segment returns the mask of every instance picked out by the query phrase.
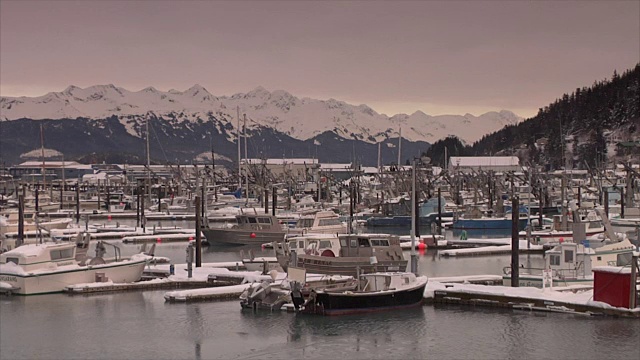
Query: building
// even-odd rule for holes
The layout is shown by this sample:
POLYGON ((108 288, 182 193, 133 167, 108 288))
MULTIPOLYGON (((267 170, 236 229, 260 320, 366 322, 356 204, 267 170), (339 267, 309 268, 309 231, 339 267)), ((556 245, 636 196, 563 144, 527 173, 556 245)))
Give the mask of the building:
POLYGON ((451 172, 458 172, 467 173, 484 171, 485 172, 489 171, 498 172, 514 172, 523 170, 520 165, 518 157, 514 156, 475 157, 467 156, 452 156, 449 160, 449 165, 448 170, 451 172))
POLYGON ((9 168, 9 173, 15 178, 34 182, 43 180, 43 168, 46 175, 46 180, 49 181, 57 179, 77 179, 87 174, 93 174, 94 170, 91 165, 86 165, 71 161, 27 161, 9 168))

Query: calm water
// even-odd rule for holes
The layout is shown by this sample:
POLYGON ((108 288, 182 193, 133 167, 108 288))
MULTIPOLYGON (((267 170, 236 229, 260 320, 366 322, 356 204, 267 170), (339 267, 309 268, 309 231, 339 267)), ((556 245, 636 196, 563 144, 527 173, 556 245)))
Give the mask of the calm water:
MULTIPOLYGON (((417 359, 432 358, 455 359, 511 359, 516 358, 547 359, 640 359, 640 321, 627 319, 593 318, 579 316, 448 306, 430 306, 399 312, 326 318, 279 312, 273 313, 242 311, 238 301, 184 304, 165 304, 162 290, 85 296, 50 295, 27 297, 0 297, 0 359, 279 359, 290 358, 417 359)), ((434 250, 420 255, 419 266, 421 273, 431 276, 445 276, 479 274, 500 274, 510 261, 509 255, 458 259, 439 258, 434 250)), ((211 249, 204 250, 203 261, 227 261, 240 259, 239 249, 211 249)), ((161 244, 155 253, 160 256, 169 256, 176 262, 184 262, 186 244, 161 244)), ((522 255, 520 261, 538 265, 543 263, 542 257, 522 255)), ((122 245, 124 255, 136 253, 140 246, 122 245)), ((256 255, 272 255, 257 248, 256 255)))

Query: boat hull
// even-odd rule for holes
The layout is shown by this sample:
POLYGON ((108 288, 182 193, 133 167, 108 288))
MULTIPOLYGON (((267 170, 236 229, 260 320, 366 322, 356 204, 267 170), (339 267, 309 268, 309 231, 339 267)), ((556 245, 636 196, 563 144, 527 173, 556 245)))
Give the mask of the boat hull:
POLYGON ((140 280, 143 271, 147 261, 141 260, 139 261, 126 261, 115 263, 82 267, 66 270, 61 269, 56 271, 19 275, 11 273, 3 273, 0 267, 0 281, 10 285, 13 289, 12 294, 25 295, 31 295, 55 293, 61 292, 68 286, 78 284, 96 282, 96 274, 103 274, 109 280, 115 283, 130 283, 140 280))
MULTIPOLYGON (((458 219, 453 222, 452 229, 459 230, 479 230, 502 229, 507 230, 512 228, 512 219, 458 219)), ((525 218, 523 219, 519 219, 518 224, 519 232, 525 229, 529 220, 525 218)))
MULTIPOLYGON (((572 285, 593 285, 593 276, 588 277, 573 279, 563 279, 553 278, 553 287, 564 287, 572 285)), ((521 275, 518 282, 520 287, 531 287, 542 288, 542 276, 530 275, 521 275)), ((503 276, 503 286, 511 286, 512 282, 511 276, 503 276)))
POLYGON ((209 229, 203 228, 202 231, 210 245, 238 246, 243 245, 261 245, 265 243, 271 243, 275 241, 282 241, 285 235, 284 231, 247 230, 243 229, 226 229, 222 228, 218 229, 212 228, 209 229))
POLYGON ((395 291, 365 292, 342 292, 338 293, 326 292, 319 292, 313 295, 305 306, 303 312, 308 313, 331 316, 386 311, 414 307, 422 304, 426 282, 405 290, 395 291))

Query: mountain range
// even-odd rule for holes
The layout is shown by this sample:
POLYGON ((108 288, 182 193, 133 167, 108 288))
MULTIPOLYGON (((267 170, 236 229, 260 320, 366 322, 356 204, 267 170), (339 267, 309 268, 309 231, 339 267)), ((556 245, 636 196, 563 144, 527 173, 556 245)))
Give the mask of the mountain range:
MULTIPOLYGON (((147 119, 152 127, 151 134, 163 139, 170 149, 172 143, 191 139, 192 151, 182 144, 175 144, 181 154, 163 154, 166 159, 189 159, 212 146, 232 159, 238 130, 244 128, 246 115, 246 130, 256 156, 305 156, 314 155, 310 148, 335 142, 340 148, 328 152, 342 154, 340 159, 325 159, 325 161, 352 160, 357 146, 373 149, 374 153, 358 154, 359 158, 367 157, 366 163, 375 163, 377 159, 377 142, 385 143, 382 156, 391 162, 400 133, 403 140, 403 160, 415 155, 410 148, 415 146, 425 151, 428 144, 450 135, 455 135, 467 143, 471 143, 496 130, 519 123, 523 119, 509 111, 489 112, 476 117, 470 114, 430 116, 418 110, 411 115, 401 114, 390 116, 378 113, 366 105, 353 105, 333 99, 323 100, 296 97, 283 90, 269 91, 260 86, 251 91, 230 96, 215 96, 200 85, 195 85, 184 91, 170 90, 165 92, 149 87, 135 92, 109 84, 82 88, 70 86, 61 92, 53 92, 37 97, 0 97, 0 116, 6 133, 21 139, 2 139, 5 161, 15 158, 17 154, 8 146, 11 142, 24 152, 34 149, 34 141, 27 136, 39 137, 27 123, 46 120, 47 147, 77 156, 84 154, 90 148, 94 151, 139 153, 140 149, 130 147, 145 137, 147 119), (58 142, 64 138, 63 130, 76 134, 75 148, 58 142), (132 139, 97 139, 101 136, 107 137, 124 136, 132 139), (291 148, 278 149, 277 143, 285 141, 291 148), (275 145, 266 143, 267 133, 274 137, 275 145), (58 129, 62 133, 52 137, 51 127, 58 129), (105 148, 96 148, 95 144, 102 144, 105 148), (262 139, 252 137, 261 134, 262 139)), ((327 155, 323 145, 320 153, 327 155)))

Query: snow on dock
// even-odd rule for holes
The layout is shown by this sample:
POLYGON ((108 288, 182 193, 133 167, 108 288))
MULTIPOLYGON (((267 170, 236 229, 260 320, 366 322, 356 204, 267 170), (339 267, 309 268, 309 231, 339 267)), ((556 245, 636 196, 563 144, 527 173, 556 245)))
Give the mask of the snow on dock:
MULTIPOLYGON (((175 242, 186 242, 194 240, 196 235, 194 230, 193 232, 173 233, 166 233, 150 235, 137 235, 129 236, 129 235, 122 237, 122 242, 126 244, 127 243, 152 243, 175 242)), ((203 234, 202 239, 203 243, 207 242, 203 234)))
MULTIPOLYGON (((504 245, 483 246, 459 249, 443 250, 438 252, 438 256, 455 256, 459 257, 464 256, 473 256, 484 255, 503 254, 510 253, 512 249, 511 243, 504 245)), ((544 251, 544 247, 541 245, 527 245, 528 241, 526 240, 519 240, 519 252, 540 252, 544 251)), ((459 242, 465 242, 469 240, 462 240, 459 242)))
POLYGON ((468 284, 448 284, 430 280, 425 290, 425 298, 427 303, 442 304, 451 304, 496 307, 535 311, 559 312, 583 315, 608 315, 628 317, 640 317, 640 308, 631 309, 614 307, 603 302, 593 301, 593 289, 573 289, 553 288, 553 290, 528 287, 489 286, 468 284))

